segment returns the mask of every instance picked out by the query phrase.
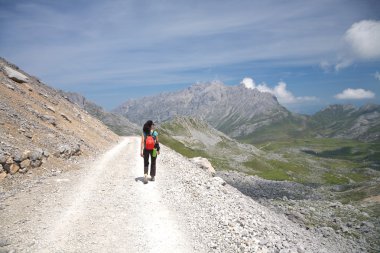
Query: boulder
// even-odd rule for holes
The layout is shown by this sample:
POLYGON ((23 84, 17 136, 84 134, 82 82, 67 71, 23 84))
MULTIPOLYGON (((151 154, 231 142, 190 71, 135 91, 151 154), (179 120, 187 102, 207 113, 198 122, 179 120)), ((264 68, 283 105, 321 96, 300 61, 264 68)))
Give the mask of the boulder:
POLYGON ((14 163, 14 161, 12 157, 10 156, 9 156, 6 161, 5 164, 10 165, 14 163))
POLYGON ((24 83, 28 82, 28 77, 18 71, 15 70, 7 66, 4 66, 4 71, 7 76, 11 79, 19 83, 24 83))
POLYGON ((13 160, 18 163, 20 163, 22 161, 22 157, 23 158, 21 153, 19 152, 17 152, 13 154, 13 160))
POLYGON ((29 157, 31 153, 29 150, 27 150, 23 152, 22 157, 22 161, 23 161, 29 158, 29 157))
POLYGON ((5 171, 1 171, 3 172, 0 172, 0 180, 1 180, 7 177, 7 173, 5 171))
POLYGON ((71 148, 67 145, 61 145, 58 150, 60 154, 69 153, 70 153, 71 148))
POLYGON ((56 118, 54 116, 46 115, 41 115, 40 117, 42 120, 47 122, 53 125, 54 126, 56 126, 56 118))
POLYGON ((42 165, 42 161, 40 160, 33 160, 35 161, 32 160, 30 164, 31 166, 31 167, 35 168, 41 166, 42 165))
POLYGON ((9 169, 9 173, 12 175, 18 172, 20 168, 18 164, 16 163, 14 163, 10 165, 9 169))
POLYGON ((19 171, 19 173, 24 174, 28 172, 28 168, 21 168, 19 171))
POLYGON ((208 160, 208 159, 201 157, 194 157, 189 160, 196 164, 203 169, 207 171, 213 176, 215 176, 215 170, 211 164, 208 160))
POLYGON ((81 149, 79 144, 78 144, 71 150, 71 154, 74 155, 80 155, 81 153, 81 149))
POLYGON ((33 161, 40 160, 41 160, 43 155, 43 151, 42 149, 38 149, 36 150, 31 153, 29 158, 33 161))
POLYGON ((50 155, 49 151, 45 150, 43 152, 43 156, 47 158, 50 156, 50 155))
POLYGON ((4 171, 3 167, 4 166, 0 164, 0 173, 4 171))
POLYGON ((20 166, 22 169, 27 168, 30 166, 31 162, 29 159, 27 159, 23 161, 20 163, 20 166))

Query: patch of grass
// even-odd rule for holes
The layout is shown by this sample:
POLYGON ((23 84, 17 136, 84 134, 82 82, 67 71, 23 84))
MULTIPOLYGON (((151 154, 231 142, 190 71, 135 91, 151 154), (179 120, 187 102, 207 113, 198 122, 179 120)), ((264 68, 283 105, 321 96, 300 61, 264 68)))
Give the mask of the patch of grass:
POLYGON ((351 172, 353 173, 348 173, 347 176, 348 177, 352 180, 356 182, 363 182, 369 180, 370 180, 371 177, 365 174, 356 172, 351 172))
POLYGON ((186 146, 182 143, 174 139, 169 137, 166 135, 161 133, 160 138, 161 139, 159 139, 161 143, 167 146, 186 157, 191 158, 200 156, 205 158, 209 158, 209 156, 205 151, 201 150, 193 149, 186 146))
POLYGON ((278 168, 272 168, 270 169, 264 170, 258 173, 258 176, 270 180, 282 181, 287 180, 292 180, 292 178, 284 171, 278 168))
POLYGON ((305 182, 304 175, 308 174, 308 169, 302 165, 292 162, 288 162, 276 160, 270 160, 255 158, 251 160, 244 163, 245 166, 252 169, 252 173, 269 180, 275 180, 280 181, 285 180, 301 182, 305 182))
POLYGON ((333 185, 339 185, 348 184, 349 182, 348 178, 344 177, 343 176, 334 174, 330 172, 328 172, 323 174, 323 178, 325 182, 325 183, 333 185))
POLYGON ((229 142, 228 144, 227 141, 223 140, 221 141, 216 144, 216 148, 227 148, 225 149, 230 148, 229 142))
POLYGON ((164 123, 160 126, 160 130, 169 131, 167 132, 175 133, 177 135, 188 135, 187 129, 186 129, 181 125, 175 122, 166 122, 168 123, 164 123))
POLYGON ((232 170, 236 170, 235 168, 231 167, 231 166, 228 160, 223 159, 215 157, 209 157, 208 159, 212 165, 215 169, 216 170, 228 170, 226 171, 232 170))
POLYGON ((347 171, 358 168, 365 167, 363 164, 358 163, 347 160, 337 159, 327 159, 321 160, 321 162, 326 168, 333 170, 342 169, 347 171))
POLYGON ((340 200, 343 204, 347 204, 353 201, 359 201, 364 199, 369 196, 368 195, 367 192, 363 191, 360 191, 352 190, 344 193, 340 200))

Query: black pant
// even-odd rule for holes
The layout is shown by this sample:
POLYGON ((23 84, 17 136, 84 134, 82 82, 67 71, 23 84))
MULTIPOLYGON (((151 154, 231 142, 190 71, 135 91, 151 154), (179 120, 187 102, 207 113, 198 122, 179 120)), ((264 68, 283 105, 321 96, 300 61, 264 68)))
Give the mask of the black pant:
POLYGON ((144 174, 148 174, 149 158, 150 155, 151 159, 151 163, 150 176, 154 177, 156 174, 156 160, 157 156, 155 157, 152 156, 153 150, 148 150, 144 149, 143 151, 144 159, 144 174))

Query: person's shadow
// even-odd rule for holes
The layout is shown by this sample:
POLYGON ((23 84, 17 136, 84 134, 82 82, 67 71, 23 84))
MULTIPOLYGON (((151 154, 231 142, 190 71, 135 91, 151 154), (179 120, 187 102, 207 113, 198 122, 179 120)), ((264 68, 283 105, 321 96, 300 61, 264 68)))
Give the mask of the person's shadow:
POLYGON ((135 182, 139 182, 139 181, 143 183, 144 183, 144 177, 136 177, 135 180, 135 182))

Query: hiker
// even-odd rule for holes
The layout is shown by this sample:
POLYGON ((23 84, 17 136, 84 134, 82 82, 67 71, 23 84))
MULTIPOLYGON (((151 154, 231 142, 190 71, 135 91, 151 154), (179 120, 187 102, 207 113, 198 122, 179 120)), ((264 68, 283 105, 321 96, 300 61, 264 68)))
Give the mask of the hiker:
POLYGON ((160 148, 158 140, 158 132, 154 129, 155 127, 153 121, 149 120, 144 124, 143 129, 143 133, 141 139, 141 155, 144 159, 144 184, 148 183, 149 155, 151 158, 150 179, 151 181, 155 181, 156 171, 156 160, 157 156, 159 153, 160 148))

